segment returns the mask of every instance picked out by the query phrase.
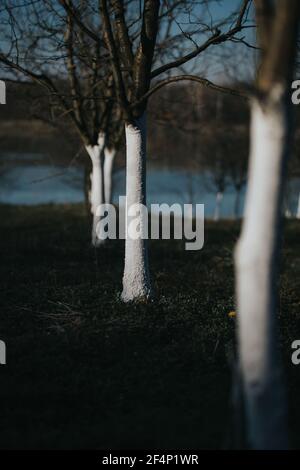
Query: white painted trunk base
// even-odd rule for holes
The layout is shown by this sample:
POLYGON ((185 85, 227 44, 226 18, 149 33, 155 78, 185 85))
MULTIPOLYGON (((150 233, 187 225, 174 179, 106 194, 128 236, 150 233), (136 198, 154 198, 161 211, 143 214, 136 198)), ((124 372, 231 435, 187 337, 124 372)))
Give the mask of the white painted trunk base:
POLYGON ((298 202, 297 211, 296 218, 299 219, 300 219, 300 191, 299 193, 298 202))
MULTIPOLYGON (((128 228, 132 219, 129 213, 129 209, 135 204, 146 204, 146 117, 144 115, 133 124, 128 124, 125 126, 126 138, 126 228, 128 228)), ((124 302, 135 301, 145 301, 151 294, 150 281, 148 263, 148 255, 147 240, 141 238, 133 239, 127 235, 125 243, 125 263, 123 279, 123 289, 121 297, 124 302)), ((145 215, 142 211, 137 218, 142 231, 144 226, 149 222, 145 219, 145 215)))
POLYGON ((223 199, 224 194, 222 193, 224 192, 217 192, 216 199, 216 203, 214 215, 214 219, 215 221, 219 221, 220 219, 221 211, 221 207, 223 199))
POLYGON ((248 444, 253 449, 283 449, 287 447, 286 408, 285 394, 278 351, 278 339, 276 330, 277 318, 276 288, 280 230, 279 225, 281 214, 282 191, 284 175, 284 166, 288 153, 288 133, 289 127, 286 106, 282 97, 282 89, 277 87, 270 95, 268 103, 262 104, 255 100, 252 104, 251 143, 249 176, 242 233, 236 249, 235 255, 238 320, 239 355, 243 386, 248 444))
POLYGON ((91 185, 90 198, 91 208, 91 212, 93 216, 92 229, 92 245, 96 247, 100 246, 104 242, 97 234, 97 230, 96 230, 99 219, 96 213, 98 206, 104 203, 104 188, 103 165, 103 153, 105 141, 105 135, 100 133, 99 136, 97 145, 92 146, 90 145, 86 146, 86 149, 90 157, 92 162, 91 185))

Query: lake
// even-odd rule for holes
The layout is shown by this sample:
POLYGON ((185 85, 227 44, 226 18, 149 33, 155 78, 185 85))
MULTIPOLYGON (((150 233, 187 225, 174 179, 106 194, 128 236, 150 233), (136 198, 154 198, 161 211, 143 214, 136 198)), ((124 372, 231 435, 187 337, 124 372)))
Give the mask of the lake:
MULTIPOLYGON (((57 204, 64 203, 78 203, 84 201, 84 171, 82 166, 72 166, 66 167, 51 163, 45 155, 39 154, 27 154, 1 153, 0 158, 0 203, 23 205, 32 205, 53 203, 57 204)), ((207 173, 196 173, 191 170, 155 167, 150 164, 147 170, 147 203, 165 203, 169 204, 178 203, 182 205, 186 203, 198 204, 205 204, 205 218, 213 218, 216 202, 216 190, 213 185, 211 176, 207 173)), ((234 214, 234 208, 236 193, 232 186, 228 185, 223 198, 220 215, 224 218, 232 218, 234 214)), ((289 211, 294 214, 297 208, 298 195, 300 190, 300 178, 289 181, 286 204, 289 211)), ((113 202, 118 202, 118 197, 125 194, 125 169, 118 169, 113 176, 113 202)), ((242 214, 245 190, 241 192, 240 217, 242 214)))

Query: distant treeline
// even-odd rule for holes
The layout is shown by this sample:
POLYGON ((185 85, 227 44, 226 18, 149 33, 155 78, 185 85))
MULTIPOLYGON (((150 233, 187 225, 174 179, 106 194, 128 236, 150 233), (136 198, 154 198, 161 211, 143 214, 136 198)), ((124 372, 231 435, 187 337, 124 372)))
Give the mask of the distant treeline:
MULTIPOLYGON (((240 97, 222 93, 194 83, 168 85, 152 96, 149 101, 148 126, 149 130, 148 147, 149 160, 158 165, 185 167, 198 169, 203 167, 220 165, 220 161, 232 159, 246 159, 248 154, 249 108, 247 100, 240 97)), ((80 154, 76 161, 84 162, 86 158, 85 151, 77 135, 69 124, 68 116, 64 115, 58 120, 53 120, 51 114, 51 96, 45 94, 45 90, 34 83, 7 81, 7 104, 0 107, 0 139, 2 151, 43 152, 51 153, 52 157, 63 162, 70 161, 76 153, 80 154)), ((293 173, 299 170, 299 144, 294 147, 296 157, 292 163, 293 173)), ((121 146, 117 161, 119 167, 124 165, 124 146, 121 146)), ((295 108, 296 124, 300 123, 300 112, 295 108)))

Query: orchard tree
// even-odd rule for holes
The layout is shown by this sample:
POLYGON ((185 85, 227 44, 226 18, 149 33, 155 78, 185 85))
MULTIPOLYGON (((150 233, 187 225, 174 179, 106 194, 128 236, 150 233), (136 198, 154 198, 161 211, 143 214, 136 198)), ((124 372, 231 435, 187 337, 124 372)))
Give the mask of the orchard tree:
MULTIPOLYGON (((193 80, 205 85, 210 84, 206 78, 185 74, 176 76, 171 72, 175 69, 182 70, 183 66, 214 46, 230 41, 238 41, 238 35, 246 24, 250 0, 244 0, 238 12, 230 12, 227 17, 217 21, 210 17, 209 3, 214 3, 210 0, 198 2, 190 1, 162 1, 156 0, 130 1, 125 4, 120 0, 100 0, 99 4, 103 27, 103 40, 108 52, 114 79, 117 100, 121 109, 125 126, 126 144, 126 228, 130 228, 133 221, 138 229, 135 238, 127 234, 125 246, 125 261, 122 297, 123 301, 146 301, 152 294, 149 272, 147 242, 143 237, 147 221, 145 212, 139 208, 146 203, 146 148, 147 132, 146 123, 147 103, 150 96, 165 85, 183 80, 193 80), (183 29, 184 24, 188 24, 187 28, 183 29), (198 17, 203 12, 203 18, 198 17), (163 78, 157 83, 159 77, 163 78), (190 51, 186 50, 189 45, 190 51)), ((77 7, 77 2, 61 0, 62 4, 73 16, 79 26, 97 42, 102 39, 99 34, 89 28, 77 7)))
POLYGON ((207 173, 207 187, 210 191, 214 191, 216 195, 215 208, 213 218, 216 222, 220 219, 222 207, 222 203, 225 191, 229 184, 229 166, 228 141, 229 137, 223 125, 219 121, 212 126, 210 125, 203 129, 201 134, 203 147, 201 151, 200 160, 202 168, 207 173))
POLYGON ((245 212, 241 235, 235 252, 236 280, 236 291, 238 315, 238 330, 240 369, 243 388, 247 446, 252 449, 282 449, 288 447, 287 432, 285 391, 283 385, 279 353, 279 339, 277 333, 277 290, 279 255, 279 246, 282 232, 281 227, 281 220, 285 171, 290 152, 292 133, 290 92, 295 60, 300 8, 300 0, 255 0, 259 44, 262 49, 255 94, 251 103, 251 120, 249 173, 245 212))
POLYGON ((243 126, 234 126, 229 129, 227 134, 228 138, 228 153, 227 157, 228 167, 228 175, 231 183, 235 191, 235 197, 233 210, 233 214, 236 219, 241 217, 241 193, 247 182, 247 170, 249 141, 247 129, 243 126))
MULTIPOLYGON (((120 111, 115 98, 115 86, 106 50, 101 46, 101 42, 94 42, 87 33, 78 26, 70 12, 61 6, 61 2, 48 0, 20 2, 16 0, 6 0, 1 6, 1 26, 6 37, 0 49, 0 63, 8 69, 8 73, 13 73, 20 79, 24 77, 33 81, 45 89, 49 97, 51 119, 58 127, 62 122, 61 129, 66 118, 77 132, 90 158, 92 169, 88 179, 90 208, 92 215, 92 245, 99 246, 103 242, 96 229, 98 224, 97 207, 105 202, 111 203, 113 161, 123 133, 120 111)), ((85 12, 87 23, 91 21, 94 6, 94 2, 81 2, 81 11, 85 12)))

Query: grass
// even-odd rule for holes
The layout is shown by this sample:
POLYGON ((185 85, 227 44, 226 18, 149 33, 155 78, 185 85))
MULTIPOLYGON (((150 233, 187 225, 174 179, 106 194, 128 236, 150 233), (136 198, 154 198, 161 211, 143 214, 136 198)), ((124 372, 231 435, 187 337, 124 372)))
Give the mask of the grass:
MULTIPOLYGON (((196 252, 185 251, 181 241, 154 241, 150 243, 150 265, 157 299, 147 305, 123 305, 119 300, 123 266, 124 242, 112 241, 103 249, 97 252, 89 246, 89 228, 83 205, 74 206, 0 207, 0 226, 1 234, 0 257, 1 295, 0 338, 7 344, 7 366, 0 366, 1 380, 0 397, 2 408, 0 424, 0 448, 52 449, 115 448, 153 448, 194 449, 222 447, 230 432, 230 410, 228 404, 231 375, 230 363, 233 349, 235 320, 227 315, 234 307, 232 251, 239 232, 239 224, 228 222, 206 224, 205 243, 203 250, 196 252)), ((281 342, 290 401, 290 425, 293 447, 300 447, 298 424, 300 417, 299 389, 300 385, 300 367, 291 365, 291 341, 300 338, 300 223, 288 222, 285 230, 280 297, 281 342)))

